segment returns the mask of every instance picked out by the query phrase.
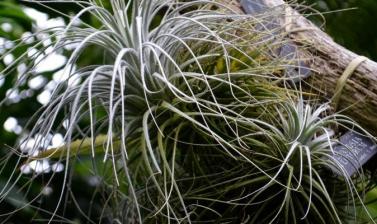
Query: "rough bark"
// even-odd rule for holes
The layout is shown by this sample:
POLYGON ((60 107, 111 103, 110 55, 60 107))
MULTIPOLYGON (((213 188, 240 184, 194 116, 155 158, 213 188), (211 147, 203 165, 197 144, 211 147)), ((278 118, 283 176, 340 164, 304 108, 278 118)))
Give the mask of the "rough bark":
MULTIPOLYGON (((312 58, 307 62, 313 73, 307 81, 307 82, 326 98, 331 99, 334 94, 336 85, 338 80, 346 68, 352 60, 359 56, 334 42, 333 39, 306 18, 296 11, 282 0, 258 0, 270 7, 279 7, 286 12, 281 22, 282 26, 285 26, 290 38, 297 44, 305 44, 306 48, 300 48, 299 54, 306 58, 312 58)), ((377 63, 368 59, 359 66, 348 80, 342 92, 338 106, 338 111, 348 115, 355 120, 365 128, 372 132, 376 137, 377 133, 377 63)), ((243 11, 239 1, 232 1, 232 7, 242 13, 243 11)))

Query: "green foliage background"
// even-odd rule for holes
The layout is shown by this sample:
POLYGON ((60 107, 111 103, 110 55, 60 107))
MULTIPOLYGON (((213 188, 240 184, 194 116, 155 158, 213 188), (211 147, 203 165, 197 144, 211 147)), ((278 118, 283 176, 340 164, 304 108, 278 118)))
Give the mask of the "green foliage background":
POLYGON ((336 42, 355 52, 366 56, 377 61, 377 0, 308 0, 306 4, 313 4, 314 8, 315 8, 322 12, 329 12, 337 10, 346 9, 348 10, 338 12, 328 13, 325 14, 326 21, 325 28, 326 32, 332 36, 336 42))

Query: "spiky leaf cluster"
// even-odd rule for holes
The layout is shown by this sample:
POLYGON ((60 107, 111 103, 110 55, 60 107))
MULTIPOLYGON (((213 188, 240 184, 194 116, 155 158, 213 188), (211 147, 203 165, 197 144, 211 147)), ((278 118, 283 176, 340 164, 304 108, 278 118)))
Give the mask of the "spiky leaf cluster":
MULTIPOLYGON (((83 156, 93 157, 93 172, 102 178, 102 193, 106 196, 103 219, 127 223, 270 223, 274 222, 297 223, 301 219, 308 223, 341 223, 350 213, 349 208, 363 201, 364 184, 369 184, 366 174, 357 179, 346 176, 337 179, 330 173, 334 167, 345 174, 341 165, 332 157, 336 136, 331 130, 337 125, 348 127, 356 126, 353 121, 341 115, 327 115, 329 107, 305 100, 305 94, 292 78, 286 76, 285 70, 295 64, 295 59, 290 60, 279 58, 277 53, 284 44, 284 30, 263 28, 264 22, 279 16, 277 10, 257 16, 240 15, 223 3, 212 1, 136 0, 132 1, 112 0, 107 8, 102 1, 77 2, 83 9, 65 28, 45 31, 54 38, 53 51, 58 52, 66 46, 77 44, 66 65, 71 80, 80 77, 79 85, 70 85, 69 81, 61 83, 55 91, 51 100, 36 117, 30 136, 52 133, 68 121, 64 148, 43 151, 42 143, 34 145, 35 150, 42 150, 37 158, 65 160, 66 168, 61 198, 51 220, 58 217, 56 213, 64 200, 63 195, 70 183, 70 167, 83 156), (84 52, 95 48, 102 63, 79 66, 77 70, 72 70, 73 65, 80 65, 84 52), (78 26, 76 22, 84 13, 93 16, 100 25, 95 27, 83 23, 78 26), (98 163, 102 163, 103 170, 97 171, 98 163)), ((26 79, 32 75, 33 63, 24 75, 26 79)))

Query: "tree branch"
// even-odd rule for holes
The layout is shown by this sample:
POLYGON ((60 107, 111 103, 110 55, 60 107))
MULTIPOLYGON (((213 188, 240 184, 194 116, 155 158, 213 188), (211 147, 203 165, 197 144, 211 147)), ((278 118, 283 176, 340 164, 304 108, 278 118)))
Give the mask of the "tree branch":
MULTIPOLYGON (((284 18, 281 19, 281 24, 289 34, 289 38, 297 44, 305 44, 306 48, 299 48, 299 54, 304 58, 310 58, 310 61, 306 61, 313 73, 310 78, 304 80, 312 87, 327 99, 331 99, 335 92, 335 88, 339 79, 346 68, 358 55, 334 42, 332 38, 306 18, 282 0, 242 0, 243 5, 249 1, 253 1, 252 4, 261 3, 271 8, 279 8, 284 11, 284 18)), ((377 134, 377 63, 368 59, 359 66, 348 80, 341 94, 338 109, 341 112, 350 116, 375 135, 377 134)), ((244 13, 242 7, 239 1, 233 1, 233 7, 239 7, 239 12, 244 13)))

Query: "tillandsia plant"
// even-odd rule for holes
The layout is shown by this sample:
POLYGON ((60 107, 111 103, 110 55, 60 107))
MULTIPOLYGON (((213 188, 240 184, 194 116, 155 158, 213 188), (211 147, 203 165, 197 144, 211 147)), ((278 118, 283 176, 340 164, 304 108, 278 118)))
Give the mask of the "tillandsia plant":
MULTIPOLYGON (((88 222, 125 223, 341 223, 350 219, 359 221, 357 208, 361 206, 367 214, 363 201, 365 192, 374 185, 370 175, 362 172, 356 177, 349 177, 340 163, 334 157, 333 145, 337 143, 334 127, 353 128, 359 126, 347 117, 330 113, 328 106, 304 98, 311 95, 302 91, 296 77, 287 76, 285 70, 295 64, 295 59, 280 58, 276 53, 284 44, 284 30, 263 28, 263 24, 277 15, 278 11, 267 12, 257 16, 239 15, 226 5, 218 1, 134 0, 90 1, 76 1, 83 10, 65 27, 43 31, 53 40, 48 52, 60 52, 65 46, 75 44, 65 69, 71 77, 56 88, 50 101, 30 122, 31 130, 21 144, 25 144, 36 136, 44 136, 66 127, 64 147, 46 150, 44 138, 37 140, 27 155, 19 155, 19 165, 44 171, 43 167, 56 160, 65 161, 64 178, 56 208, 50 213, 49 222, 64 221, 64 203, 75 198, 71 183, 77 163, 85 157, 93 160, 89 168, 102 184, 98 189, 103 206, 98 214, 81 214, 88 222), (79 63, 83 52, 96 48, 102 63, 85 65, 79 63), (87 13, 96 18, 97 26, 76 22, 87 13), (335 169, 345 175, 335 178, 331 172, 335 169)), ((29 68, 19 79, 30 79, 39 54, 28 60, 29 68)), ((12 179, 16 182, 25 176, 14 169, 12 179)), ((21 188, 26 190, 42 172, 37 174, 21 188)), ((30 197, 30 206, 43 195, 30 197)), ((6 196, 10 186, 1 191, 2 198, 6 196)), ((53 182, 54 175, 49 174, 47 183, 53 182)), ((13 65, 1 72, 6 76, 13 65)), ((21 57, 14 64, 26 59, 21 57)))

